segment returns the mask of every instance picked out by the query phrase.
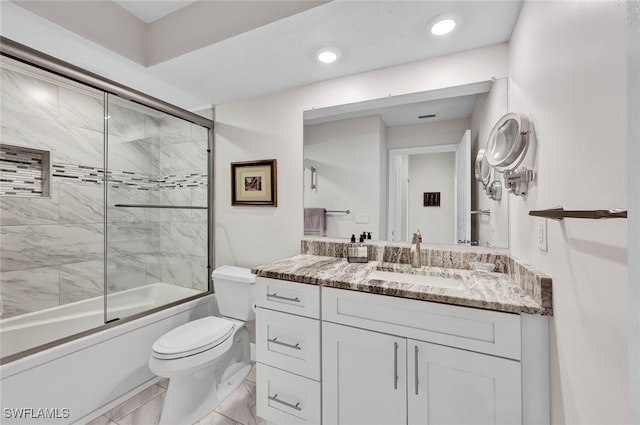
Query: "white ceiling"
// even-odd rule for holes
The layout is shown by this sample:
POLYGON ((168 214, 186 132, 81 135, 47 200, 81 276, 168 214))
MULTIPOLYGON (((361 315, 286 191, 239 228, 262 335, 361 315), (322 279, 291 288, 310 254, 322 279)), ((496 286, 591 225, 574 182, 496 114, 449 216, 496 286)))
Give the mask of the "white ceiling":
POLYGON ((127 10, 145 23, 150 23, 155 21, 195 2, 197 0, 165 0, 161 1, 155 0, 112 0, 121 7, 127 10))
MULTIPOLYGON (((335 0, 237 34, 147 67, 146 71, 150 77, 160 80, 192 96, 194 104, 180 106, 191 108, 219 104, 339 77, 509 41, 521 4, 520 0, 506 1, 429 1, 367 0, 361 1, 335 0), (442 37, 432 36, 428 31, 428 23, 435 17, 444 13, 457 15, 459 24, 452 34, 442 37), (340 61, 329 66, 316 62, 313 55, 316 49, 325 45, 335 46, 343 52, 340 61)), ((124 6, 151 27, 161 23, 166 30, 165 38, 170 40, 182 37, 182 42, 188 42, 189 22, 196 26, 197 19, 173 27, 166 26, 173 17, 184 16, 191 8, 202 7, 202 0, 191 3, 154 0, 129 2, 120 0, 118 4, 124 6), (183 8, 172 12, 166 3, 183 8)), ((233 20, 241 15, 217 16, 203 16, 207 26, 236 25, 242 27, 243 22, 233 20)), ((72 30, 73 15, 65 14, 65 22, 55 22, 72 30)), ((249 7, 252 3, 234 0, 228 3, 249 7)), ((29 9, 46 19, 46 13, 29 9)), ((118 53, 117 47, 102 45, 118 53)), ((86 7, 98 2, 87 0, 86 7)), ((263 6, 271 0, 258 0, 263 6)), ((113 22, 113 28, 118 28, 119 22, 113 22)), ((49 5, 58 0, 48 0, 49 5)), ((27 7, 17 1, 18 6, 27 7)))

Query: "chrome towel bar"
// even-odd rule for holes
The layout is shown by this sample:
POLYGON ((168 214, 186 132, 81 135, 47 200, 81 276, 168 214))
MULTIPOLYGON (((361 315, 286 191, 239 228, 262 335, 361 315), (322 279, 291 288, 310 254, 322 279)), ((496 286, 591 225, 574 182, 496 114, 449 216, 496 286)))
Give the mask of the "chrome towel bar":
POLYGON ((528 215, 547 218, 558 220, 562 220, 565 218, 598 219, 621 218, 627 218, 627 210, 618 209, 584 210, 565 210, 561 207, 551 208, 552 209, 530 211, 528 215))
POLYGON ((346 210, 326 210, 327 213, 339 213, 350 214, 350 210, 348 209, 346 210))

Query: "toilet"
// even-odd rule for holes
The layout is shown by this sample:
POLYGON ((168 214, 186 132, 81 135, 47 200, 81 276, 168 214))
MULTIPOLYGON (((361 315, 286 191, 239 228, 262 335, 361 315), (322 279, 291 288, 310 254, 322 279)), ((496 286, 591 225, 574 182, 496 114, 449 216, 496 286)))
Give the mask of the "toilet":
POLYGON ((159 425, 191 425, 212 411, 232 392, 242 383, 251 370, 249 333, 244 323, 255 318, 253 307, 253 289, 255 282, 255 275, 251 274, 249 269, 232 266, 222 266, 213 271, 212 275, 218 306, 222 317, 210 316, 189 322, 169 331, 157 339, 152 346, 149 368, 154 374, 170 379, 159 425))

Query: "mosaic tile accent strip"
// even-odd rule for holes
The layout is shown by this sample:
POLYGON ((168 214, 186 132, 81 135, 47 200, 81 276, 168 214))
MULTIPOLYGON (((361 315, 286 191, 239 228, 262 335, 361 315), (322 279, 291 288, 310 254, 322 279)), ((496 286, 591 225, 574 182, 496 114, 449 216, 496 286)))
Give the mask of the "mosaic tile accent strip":
POLYGON ((190 173, 192 174, 177 175, 173 174, 165 177, 158 177, 156 180, 160 189, 189 188, 207 187, 208 178, 206 173, 190 173))
POLYGON ((50 155, 48 151, 12 146, 3 143, 0 147, 0 196, 41 197, 49 195, 49 161, 50 155))
MULTIPOLYGON (((109 170, 107 176, 110 185, 114 188, 125 187, 148 191, 164 189, 181 189, 202 188, 207 186, 208 182, 208 178, 206 173, 195 173, 179 175, 159 176, 151 176, 144 174, 129 171, 109 170)), ((103 168, 70 164, 54 163, 52 166, 54 180, 65 181, 74 181, 84 183, 89 183, 102 184, 104 180, 104 172, 103 168)))
POLYGON ((54 180, 68 182, 77 182, 102 184, 104 171, 101 169, 94 167, 78 165, 58 163, 54 163, 52 166, 52 176, 54 180))

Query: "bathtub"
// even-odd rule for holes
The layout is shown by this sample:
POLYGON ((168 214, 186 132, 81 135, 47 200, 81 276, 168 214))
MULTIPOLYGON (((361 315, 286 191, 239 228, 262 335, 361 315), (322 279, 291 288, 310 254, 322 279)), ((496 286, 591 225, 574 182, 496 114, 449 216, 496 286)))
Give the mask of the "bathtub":
MULTIPOLYGON (((104 296, 93 298, 1 320, 0 325, 0 357, 5 357, 15 353, 103 325, 104 321, 104 296)), ((122 318, 182 299, 197 295, 200 291, 189 288, 163 283, 155 283, 136 288, 109 294, 107 300, 109 318, 122 318)))
MULTIPOLYGON (((0 366, 0 420, 1 424, 83 424, 98 416, 159 379, 148 370, 147 363, 152 343, 165 332, 191 320, 218 313, 214 294, 208 295, 123 323, 81 337, 10 362, 0 366), (32 416, 32 419, 20 419, 15 415, 32 416), (50 415, 44 420, 37 415, 50 415)), ((104 297, 95 298, 3 320, 0 324, 0 351, 4 357, 33 346, 47 343, 104 324, 104 297)), ((198 294, 197 290, 161 283, 157 283, 108 295, 109 317, 125 317, 198 294)))

